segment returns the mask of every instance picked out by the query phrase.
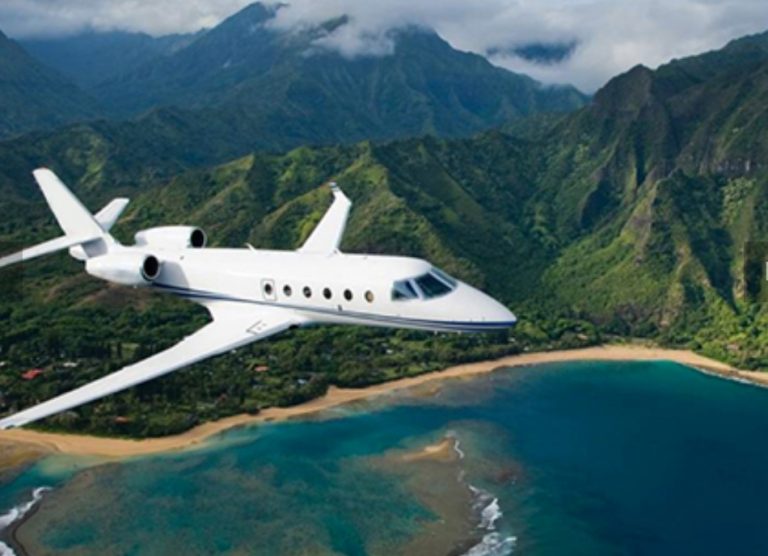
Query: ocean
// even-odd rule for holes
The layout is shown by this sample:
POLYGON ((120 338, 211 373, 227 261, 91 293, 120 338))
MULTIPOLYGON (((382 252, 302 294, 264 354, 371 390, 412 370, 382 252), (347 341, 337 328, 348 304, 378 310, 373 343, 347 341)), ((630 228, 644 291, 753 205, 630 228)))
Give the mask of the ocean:
POLYGON ((26 512, 31 511, 15 535, 31 555, 117 554, 346 555, 612 555, 617 554, 768 555, 768 390, 711 377, 677 364, 665 362, 570 362, 504 370, 468 379, 443 381, 318 414, 310 418, 227 431, 197 449, 106 464, 59 455, 43 460, 0 487, 0 529, 7 529, 26 512))

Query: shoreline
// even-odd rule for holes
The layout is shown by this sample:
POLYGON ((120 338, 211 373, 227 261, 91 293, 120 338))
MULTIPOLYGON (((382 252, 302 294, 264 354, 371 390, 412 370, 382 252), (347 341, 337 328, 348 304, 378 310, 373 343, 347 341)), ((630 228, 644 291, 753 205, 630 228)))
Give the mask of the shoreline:
POLYGON ((470 377, 488 373, 503 367, 518 367, 549 363, 576 361, 672 361, 718 377, 768 387, 768 373, 739 370, 729 365, 694 353, 688 350, 668 349, 627 344, 623 345, 607 345, 567 350, 519 354, 492 360, 458 365, 442 370, 404 378, 359 389, 346 389, 330 387, 324 396, 295 406, 268 408, 255 415, 242 414, 203 424, 178 435, 138 440, 43 432, 20 429, 0 431, 0 442, 31 445, 50 454, 54 453, 112 459, 119 459, 181 450, 198 446, 217 434, 236 427, 261 423, 282 421, 314 413, 439 380, 470 377))

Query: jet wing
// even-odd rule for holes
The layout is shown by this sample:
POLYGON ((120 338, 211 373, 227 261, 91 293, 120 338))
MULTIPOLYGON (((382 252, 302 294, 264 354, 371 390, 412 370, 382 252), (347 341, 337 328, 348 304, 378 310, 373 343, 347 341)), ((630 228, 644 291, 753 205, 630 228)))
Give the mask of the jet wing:
POLYGON ((337 252, 344 232, 351 205, 351 202, 336 184, 332 181, 331 186, 334 197, 334 202, 302 246, 298 251, 302 253, 308 253, 331 254, 337 252))
POLYGON ((260 309, 258 315, 245 311, 241 305, 224 302, 215 302, 207 306, 214 320, 172 347, 159 353, 69 392, 0 420, 0 429, 17 427, 81 405, 153 379, 181 368, 276 334, 296 325, 302 324, 298 317, 285 310, 272 308, 260 309))

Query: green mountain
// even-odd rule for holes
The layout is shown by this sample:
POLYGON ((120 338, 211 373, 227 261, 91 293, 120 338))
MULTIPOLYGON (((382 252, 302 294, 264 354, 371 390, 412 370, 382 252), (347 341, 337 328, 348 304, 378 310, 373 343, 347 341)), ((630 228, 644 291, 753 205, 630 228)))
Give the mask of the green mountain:
POLYGON ((312 143, 346 142, 365 139, 385 139, 429 133, 444 136, 466 135, 501 124, 512 118, 539 111, 566 111, 582 106, 586 98, 572 87, 544 87, 531 79, 494 66, 481 56, 457 51, 432 31, 407 27, 392 32, 393 51, 390 55, 349 57, 318 47, 319 42, 349 23, 343 16, 316 28, 299 31, 279 31, 269 25, 276 9, 254 3, 199 37, 188 46, 95 87, 92 92, 106 105, 123 114, 136 114, 157 106, 175 106, 185 109, 211 108, 246 119, 260 135, 274 139, 277 145, 312 143))
POLYGON ((153 37, 144 33, 136 33, 121 31, 98 32, 90 30, 76 35, 47 38, 30 38, 17 40, 19 44, 34 57, 66 77, 85 90, 89 89, 106 80, 131 71, 159 57, 171 54, 192 42, 199 34, 181 34, 153 37))
POLYGON ((36 129, 50 129, 73 121, 93 118, 100 114, 97 103, 67 80, 31 57, 16 43, 0 32, 0 138, 16 135, 36 129))
POLYGON ((90 54, 54 64, 82 81, 94 81, 94 72, 106 64, 117 49, 126 52, 110 71, 136 64, 137 68, 92 89, 106 106, 131 113, 157 105, 170 105, 148 110, 136 119, 89 121, 56 132, 19 138, 8 149, 0 149, 0 159, 13 180, 31 166, 56 165, 68 176, 88 175, 91 182, 105 178, 135 185, 159 178, 171 176, 187 168, 213 165, 257 151, 281 152, 302 144, 350 143, 362 139, 378 140, 425 134, 468 135, 531 112, 569 109, 582 105, 585 97, 572 88, 545 88, 530 79, 490 65, 483 57, 456 51, 431 31, 403 28, 393 35, 395 49, 391 55, 350 60, 330 52, 317 50, 313 41, 347 23, 344 17, 303 33, 276 32, 266 25, 274 12, 255 3, 211 30, 194 36, 154 39, 132 34, 96 34, 35 44, 36 51, 44 50, 48 60, 85 50, 90 54), (163 51, 153 59, 147 50, 163 51))
MULTIPOLYGON (((515 351, 590 344, 607 335, 646 337, 665 344, 689 347, 747 368, 768 368, 768 310, 759 297, 764 275, 755 282, 750 263, 757 261, 758 275, 768 259, 768 133, 768 49, 768 34, 733 42, 721 51, 672 62, 654 71, 639 66, 609 82, 587 107, 571 114, 535 118, 466 139, 425 138, 318 148, 301 147, 283 154, 253 153, 219 165, 173 172, 189 163, 172 145, 166 149, 127 149, 141 134, 122 143, 104 129, 98 135, 92 126, 35 141, 0 143, 0 189, 9 201, 0 206, 0 234, 10 248, 53 236, 57 229, 26 174, 36 159, 48 159, 94 209, 114 195, 128 193, 135 199, 116 232, 125 241, 140 227, 172 222, 202 225, 216 244, 291 248, 300 244, 329 203, 329 192, 318 185, 335 178, 356 203, 342 250, 409 254, 425 257, 505 300, 522 319, 512 336, 463 337, 327 328, 295 332, 232 357, 203 364, 59 419, 55 426, 142 435, 181 430, 203 419, 311 397, 329 384, 358 385, 415 373, 451 362, 515 351), (249 368, 258 363, 271 366, 269 377, 243 373, 232 379, 232 367, 249 368), (117 414, 129 414, 132 425, 122 429, 112 421, 117 414), (751 241, 759 247, 756 258, 746 247, 751 241), (151 162, 137 170, 136 159, 151 162)), ((24 273, 4 280, 17 286, 0 305, 5 320, 0 349, 8 364, 0 369, 0 388, 7 407, 64 389, 174 342, 205 319, 202 311, 143 292, 108 287, 79 273, 79 265, 61 257, 29 264, 24 273), (51 371, 40 387, 19 380, 18 370, 35 365, 51 371), (56 370, 63 357, 81 361, 83 373, 56 370)))
POLYGON ((547 134, 554 138, 540 151, 546 172, 538 178, 539 188, 531 203, 559 251, 557 260, 545 273, 542 281, 557 306, 566 306, 615 332, 659 335, 746 366, 768 365, 764 347, 766 318, 762 306, 747 295, 744 256, 746 243, 763 241, 766 230, 767 140, 768 113, 764 100, 768 91, 768 33, 733 42, 721 51, 670 63, 654 72, 640 66, 613 80, 595 96, 593 105, 551 127, 547 134))

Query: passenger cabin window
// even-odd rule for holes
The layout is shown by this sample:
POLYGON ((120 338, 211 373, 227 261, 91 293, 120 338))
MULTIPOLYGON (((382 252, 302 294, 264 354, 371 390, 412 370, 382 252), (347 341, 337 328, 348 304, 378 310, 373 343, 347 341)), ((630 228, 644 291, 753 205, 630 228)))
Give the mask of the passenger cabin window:
POLYGON ((303 289, 303 293, 306 298, 310 298, 312 295, 312 291, 310 287, 306 286, 303 289))
POLYGON ((325 298, 330 300, 332 297, 332 293, 330 289, 328 288, 324 288, 323 293, 323 295, 325 298))
POLYGON ((292 294, 292 288, 289 286, 291 285, 285 285, 283 289, 284 294, 286 297, 290 297, 292 294))
POLYGON ((374 295, 372 291, 369 290, 365 292, 365 298, 368 303, 372 303, 374 300, 374 295))
POLYGON ((351 301, 353 299, 353 295, 351 291, 351 290, 348 289, 344 291, 344 297, 347 301, 351 301))

